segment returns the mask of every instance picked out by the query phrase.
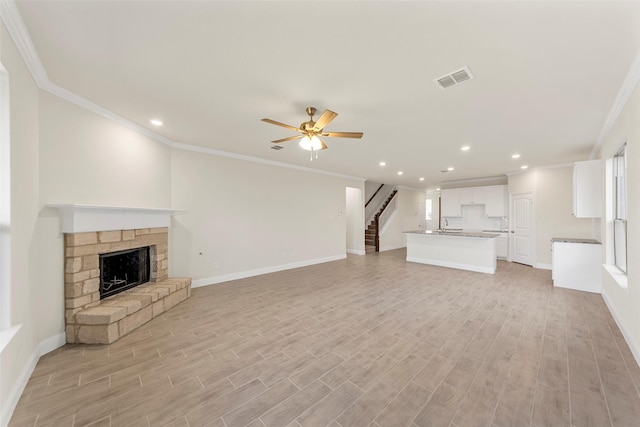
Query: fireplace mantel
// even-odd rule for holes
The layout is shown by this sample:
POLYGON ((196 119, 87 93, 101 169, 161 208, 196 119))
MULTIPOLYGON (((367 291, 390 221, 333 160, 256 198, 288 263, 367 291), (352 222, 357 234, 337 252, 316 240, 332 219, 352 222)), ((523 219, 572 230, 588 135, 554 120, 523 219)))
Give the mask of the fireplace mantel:
POLYGON ((100 231, 122 230, 169 227, 171 222, 171 215, 182 210, 159 208, 143 208, 72 204, 51 204, 46 206, 58 209, 61 215, 61 233, 76 233, 100 231))

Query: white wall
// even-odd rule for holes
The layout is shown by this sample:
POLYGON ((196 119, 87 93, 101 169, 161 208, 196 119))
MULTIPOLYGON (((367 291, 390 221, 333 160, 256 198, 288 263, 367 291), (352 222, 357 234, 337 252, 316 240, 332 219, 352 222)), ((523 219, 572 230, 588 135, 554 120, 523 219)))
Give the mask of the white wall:
POLYGON ((535 198, 536 220, 536 241, 537 263, 551 265, 551 238, 559 237, 594 238, 592 219, 588 218, 576 218, 573 214, 573 166, 566 167, 542 169, 537 172, 537 186, 535 198))
POLYGON ((170 207, 171 149, 167 146, 50 94, 43 91, 40 96, 40 183, 42 203, 75 203, 133 207, 170 207))
POLYGON ((174 216, 171 232, 171 254, 172 274, 190 276, 196 280, 196 285, 213 283, 254 274, 346 257, 346 209, 345 188, 362 186, 361 182, 325 175, 174 149, 172 161, 172 208, 186 210, 174 216))
POLYGON ((508 191, 511 196, 519 194, 534 192, 534 216, 536 236, 536 248, 534 266, 551 269, 551 238, 558 237, 594 238, 594 232, 591 219, 577 218, 572 215, 573 168, 571 164, 557 167, 540 168, 509 176, 508 191))
POLYGON ((420 217, 419 212, 419 204, 425 202, 426 194, 424 190, 416 190, 405 188, 399 188, 396 197, 397 209, 395 213, 384 227, 380 236, 380 251, 383 251, 406 247, 406 236, 405 231, 424 229, 425 225, 425 218, 420 217))
POLYGON ((368 180, 364 182, 364 197, 365 203, 371 198, 376 191, 382 184, 368 180))
POLYGON ((346 243, 347 253, 365 255, 364 242, 364 196, 362 188, 346 187, 346 243))
MULTIPOLYGON (((628 265, 627 284, 626 288, 621 287, 607 271, 603 271, 603 286, 602 293, 635 356, 636 360, 640 363, 640 266, 637 261, 640 260, 640 185, 640 126, 640 87, 636 86, 631 97, 612 128, 598 155, 599 158, 608 159, 612 157, 626 140, 627 144, 627 215, 627 249, 628 265)), ((609 223, 602 221, 602 236, 606 235, 609 223)), ((607 246, 607 239, 603 239, 605 254, 612 249, 607 246)))

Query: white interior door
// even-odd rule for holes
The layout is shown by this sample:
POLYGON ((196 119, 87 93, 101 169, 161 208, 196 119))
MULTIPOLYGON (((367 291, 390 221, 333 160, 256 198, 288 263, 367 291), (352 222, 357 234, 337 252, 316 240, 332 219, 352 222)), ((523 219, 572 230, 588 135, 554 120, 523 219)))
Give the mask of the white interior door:
POLYGON ((535 239, 534 226, 534 208, 533 195, 529 193, 527 194, 516 195, 512 198, 511 245, 511 261, 532 266, 534 262, 535 239))

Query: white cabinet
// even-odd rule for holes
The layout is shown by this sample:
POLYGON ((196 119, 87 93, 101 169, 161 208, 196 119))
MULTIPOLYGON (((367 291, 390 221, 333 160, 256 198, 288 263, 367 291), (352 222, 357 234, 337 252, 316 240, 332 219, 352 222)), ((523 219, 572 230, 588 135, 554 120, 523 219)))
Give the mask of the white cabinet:
POLYGON ((582 243, 562 241, 554 241, 552 248, 552 278, 554 286, 596 293, 601 293, 602 281, 602 245, 598 243, 582 243))
POLYGON ((479 204, 486 204, 486 192, 485 187, 470 187, 466 188, 460 188, 460 205, 479 204))
POLYGON ((602 176, 602 159, 574 163, 573 184, 573 214, 579 218, 599 218, 602 214, 602 195, 603 191, 602 176))
POLYGON ((441 191, 441 217, 462 217, 462 212, 461 205, 485 205, 485 217, 508 217, 508 194, 506 185, 499 185, 497 186, 472 187, 453 189, 446 189, 441 191))
POLYGON ((485 217, 508 217, 508 199, 507 186, 491 186, 486 188, 485 217))
POLYGON ((441 191, 441 217, 461 217, 460 189, 447 189, 441 191))
POLYGON ((500 233, 499 232, 500 236, 496 238, 496 254, 497 258, 502 259, 507 259, 508 255, 508 234, 506 233, 500 233))

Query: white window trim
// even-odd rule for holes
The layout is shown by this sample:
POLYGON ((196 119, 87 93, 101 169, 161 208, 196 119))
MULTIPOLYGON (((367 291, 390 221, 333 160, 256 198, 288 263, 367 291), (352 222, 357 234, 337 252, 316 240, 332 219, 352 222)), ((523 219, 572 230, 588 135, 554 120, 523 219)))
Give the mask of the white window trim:
POLYGON ((10 235, 11 225, 10 217, 11 213, 11 193, 10 133, 9 75, 4 67, 0 63, 0 329, 2 333, 0 342, 4 347, 5 341, 10 331, 18 332, 16 328, 11 328, 11 245, 10 235))
POLYGON ((605 271, 618 285, 621 288, 628 293, 628 278, 626 274, 615 265, 614 248, 614 236, 615 202, 615 183, 613 179, 613 157, 605 159, 605 169, 604 173, 605 181, 605 201, 604 242, 606 246, 605 261, 603 267, 605 271))

